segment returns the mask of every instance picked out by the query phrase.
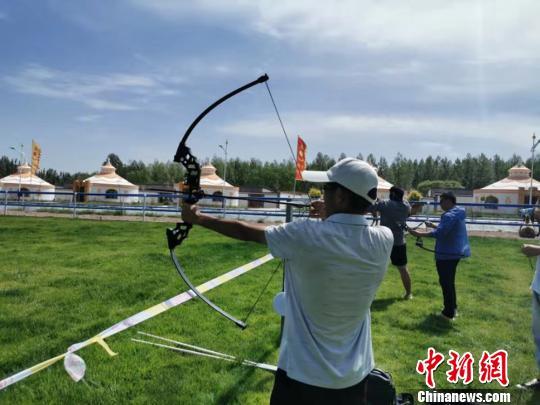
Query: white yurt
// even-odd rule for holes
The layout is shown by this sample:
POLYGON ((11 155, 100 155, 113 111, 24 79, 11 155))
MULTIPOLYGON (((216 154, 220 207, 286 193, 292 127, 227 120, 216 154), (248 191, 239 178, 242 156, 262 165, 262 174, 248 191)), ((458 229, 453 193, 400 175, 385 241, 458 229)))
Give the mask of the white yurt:
MULTIPOLYGON (((508 177, 507 177, 480 189, 475 189, 473 192, 474 203, 509 204, 528 204, 531 187, 532 183, 532 202, 535 203, 540 197, 540 182, 533 179, 531 184, 531 170, 523 165, 520 165, 510 168, 508 177)), ((500 210, 509 211, 515 211, 517 208, 511 208, 499 207, 500 210)))
MULTIPOLYGON (((51 184, 47 182, 35 175, 31 174, 31 167, 25 163, 17 167, 17 173, 10 175, 0 179, 0 191, 8 191, 13 193, 6 194, 8 199, 18 199, 18 191, 20 191, 23 198, 28 199, 44 201, 53 201, 56 195, 52 194, 30 194, 36 192, 51 193, 55 193, 55 187, 51 184)), ((1 198, 5 198, 5 196, 1 196, 1 198)))
MULTIPOLYGON (((220 196, 237 197, 239 196, 239 188, 230 184, 216 174, 217 169, 211 164, 206 164, 201 167, 200 187, 208 197, 215 196, 215 198, 206 198, 201 200, 199 204, 210 206, 221 207, 223 199, 219 198, 220 196)), ((238 207, 238 200, 225 200, 225 207, 238 207)), ((183 183, 179 183, 176 189, 180 190, 183 183)))
POLYGON ((382 178, 383 177, 378 176, 378 177, 377 197, 381 200, 390 198, 389 197, 390 193, 390 188, 394 185, 382 178))
POLYGON ((96 194, 105 194, 103 195, 86 195, 85 201, 99 201, 118 202, 135 203, 139 201, 139 187, 131 183, 116 173, 116 168, 108 161, 101 168, 99 173, 86 179, 83 181, 85 193, 96 194))

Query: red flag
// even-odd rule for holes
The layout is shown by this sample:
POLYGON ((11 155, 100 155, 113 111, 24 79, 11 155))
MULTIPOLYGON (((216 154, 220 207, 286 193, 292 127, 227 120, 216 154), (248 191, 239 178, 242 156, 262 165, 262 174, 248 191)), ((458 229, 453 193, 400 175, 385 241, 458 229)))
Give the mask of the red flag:
POLYGON ((306 152, 307 146, 303 140, 298 136, 297 148, 296 171, 295 176, 295 180, 302 180, 301 172, 306 169, 306 152))

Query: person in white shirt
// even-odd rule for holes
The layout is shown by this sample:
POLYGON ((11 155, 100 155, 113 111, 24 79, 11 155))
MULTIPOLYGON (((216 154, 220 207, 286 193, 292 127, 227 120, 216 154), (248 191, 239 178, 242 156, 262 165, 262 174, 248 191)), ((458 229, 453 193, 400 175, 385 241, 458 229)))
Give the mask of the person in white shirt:
POLYGON ((539 371, 538 377, 524 383, 518 385, 517 387, 523 389, 540 390, 540 261, 537 256, 540 256, 540 245, 524 244, 522 247, 522 253, 529 257, 537 257, 535 273, 531 287, 532 293, 532 331, 536 349, 535 355, 537 364, 539 371))
POLYGON ((314 208, 323 220, 311 219, 273 226, 220 219, 200 213, 195 206, 183 205, 182 216, 184 221, 200 225, 237 239, 267 244, 272 254, 284 260, 285 272, 284 316, 285 320, 275 381, 270 404, 326 404, 331 403, 364 404, 366 396, 365 379, 374 366, 371 336, 370 307, 386 272, 393 243, 392 231, 385 227, 370 227, 364 215, 376 198, 378 175, 368 163, 347 157, 325 172, 303 171, 302 176, 305 181, 324 183, 324 204, 315 204, 314 208))

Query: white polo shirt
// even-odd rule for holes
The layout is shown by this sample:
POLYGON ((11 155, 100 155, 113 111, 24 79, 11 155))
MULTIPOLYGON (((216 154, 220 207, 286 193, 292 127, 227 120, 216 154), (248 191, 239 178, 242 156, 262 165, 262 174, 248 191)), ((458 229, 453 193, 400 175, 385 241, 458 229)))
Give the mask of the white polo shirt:
POLYGON ((374 366, 371 338, 370 306, 387 269, 393 242, 392 232, 387 227, 370 227, 363 215, 335 214, 323 221, 313 220, 298 221, 278 226, 269 227, 265 230, 267 243, 272 254, 285 260, 285 321, 278 364, 292 379, 315 386, 338 389, 355 385, 364 379, 374 366))

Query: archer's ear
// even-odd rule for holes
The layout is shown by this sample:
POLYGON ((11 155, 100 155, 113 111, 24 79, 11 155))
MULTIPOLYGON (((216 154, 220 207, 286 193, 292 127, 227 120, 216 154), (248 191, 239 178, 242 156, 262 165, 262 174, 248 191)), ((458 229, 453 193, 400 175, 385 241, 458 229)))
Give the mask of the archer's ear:
POLYGON ((336 203, 337 201, 340 205, 349 204, 350 204, 349 197, 348 193, 341 187, 337 187, 333 192, 333 196, 334 196, 336 203))

